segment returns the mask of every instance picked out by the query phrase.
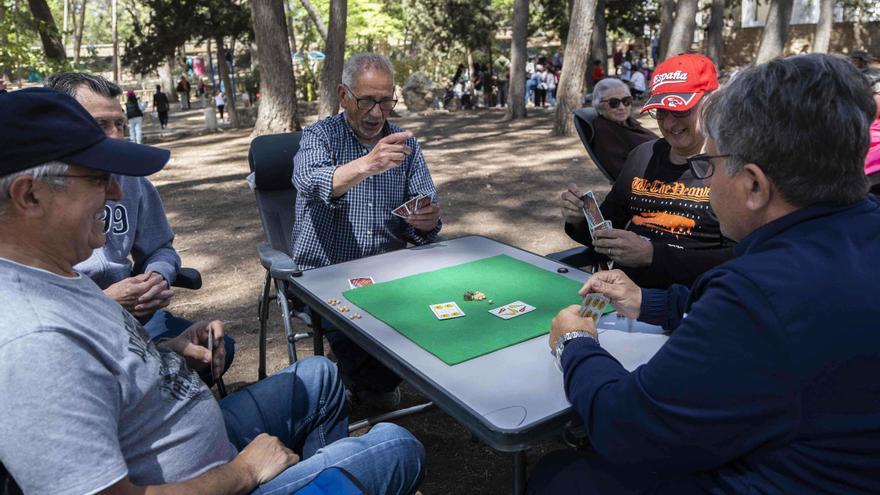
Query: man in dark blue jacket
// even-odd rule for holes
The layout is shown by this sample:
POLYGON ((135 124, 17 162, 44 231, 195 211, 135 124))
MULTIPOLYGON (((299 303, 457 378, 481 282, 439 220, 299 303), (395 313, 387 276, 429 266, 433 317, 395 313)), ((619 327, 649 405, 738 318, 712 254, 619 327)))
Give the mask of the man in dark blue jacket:
POLYGON ((710 201, 725 235, 737 241, 737 257, 702 275, 690 290, 678 285, 668 290, 641 290, 620 271, 601 272, 589 279, 580 293, 605 293, 621 314, 663 326, 673 334, 650 362, 630 374, 601 347, 592 320, 578 317, 576 305, 561 311, 554 321, 549 341, 561 360, 567 397, 584 423, 597 456, 568 451, 551 454, 534 471, 529 486, 531 493, 880 493, 880 306, 877 291, 880 269, 880 200, 866 196, 867 182, 862 168, 875 108, 869 85, 848 61, 833 56, 810 55, 778 60, 745 70, 709 99, 702 120, 708 136, 706 154, 688 160, 696 176, 711 177, 710 201))

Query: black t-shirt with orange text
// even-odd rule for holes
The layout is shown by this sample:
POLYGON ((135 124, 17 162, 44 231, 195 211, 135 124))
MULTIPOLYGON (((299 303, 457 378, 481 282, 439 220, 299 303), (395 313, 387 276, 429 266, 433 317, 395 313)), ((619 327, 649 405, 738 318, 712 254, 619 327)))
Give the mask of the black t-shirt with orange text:
MULTIPOLYGON (((667 287, 674 283, 690 286, 699 275, 711 268, 733 257, 733 242, 722 235, 718 221, 709 203, 709 184, 704 180, 694 177, 688 166, 675 164, 670 161, 670 145, 663 138, 640 145, 634 149, 620 175, 600 207, 604 218, 611 221, 614 228, 629 230, 650 240, 655 248, 651 266, 637 268, 620 266, 640 287, 667 287)), ((574 239, 586 245, 593 245, 584 225, 576 227, 566 223, 566 232, 574 239)))

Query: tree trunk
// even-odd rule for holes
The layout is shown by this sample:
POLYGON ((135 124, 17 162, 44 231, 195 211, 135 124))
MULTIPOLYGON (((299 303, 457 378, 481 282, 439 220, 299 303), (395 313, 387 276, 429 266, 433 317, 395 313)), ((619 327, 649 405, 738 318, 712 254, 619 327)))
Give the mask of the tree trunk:
POLYGON ((158 68, 160 83, 162 88, 169 100, 169 102, 176 102, 180 101, 176 92, 176 87, 173 76, 174 56, 170 56, 166 56, 164 63, 158 68))
POLYGON ((79 17, 74 14, 74 65, 76 69, 78 69, 84 28, 84 21, 85 17, 87 0, 81 0, 79 4, 80 8, 79 17))
POLYGON ((283 0, 252 0, 251 9, 257 49, 260 59, 271 63, 260 64, 260 85, 261 99, 259 104, 257 118, 252 137, 264 134, 287 132, 301 129, 298 117, 295 85, 283 0))
POLYGON ((67 44, 67 39, 69 27, 70 11, 70 6, 71 0, 63 0, 63 17, 62 40, 62 44, 66 50, 67 44))
POLYGON ((818 53, 828 53, 830 46, 833 23, 834 7, 835 0, 820 0, 820 8, 819 15, 813 47, 813 52, 818 53))
POLYGON ((724 22, 725 0, 712 0, 710 19, 707 27, 706 48, 707 55, 714 63, 716 67, 720 70, 722 63, 723 33, 724 22))
POLYGON ((573 129, 572 115, 575 110, 581 107, 582 100, 585 93, 585 77, 588 67, 587 59, 596 10, 596 0, 574 0, 564 57, 563 69, 557 88, 557 104, 553 132, 557 136, 570 135, 573 129))
MULTIPOLYGON (((303 6, 307 12, 309 17, 315 25, 319 34, 324 42, 327 43, 328 35, 328 30, 317 11, 310 0, 300 0, 303 6)), ((331 6, 331 26, 332 24, 332 4, 331 6)))
POLYGON ((588 84, 592 89, 592 65, 595 60, 600 60, 604 73, 608 76, 608 60, 606 30, 605 7, 606 0, 596 0, 595 26, 592 34, 591 51, 591 55, 588 61, 588 73, 587 78, 588 84))
POLYGON ((676 6, 676 0, 661 0, 660 23, 659 60, 661 61, 665 60, 674 22, 676 6))
POLYGON ((112 32, 113 74, 113 81, 120 84, 121 79, 118 31, 118 0, 111 0, 111 28, 112 32))
POLYGON ((214 39, 217 46, 219 71, 221 80, 225 89, 225 96, 226 98, 225 109, 229 116, 229 121, 232 128, 240 128, 239 117, 235 105, 235 99, 232 91, 233 87, 231 83, 229 68, 225 55, 226 50, 223 38, 219 36, 214 39))
POLYGON ((666 53, 666 58, 672 57, 682 53, 686 53, 690 50, 693 39, 696 26, 697 0, 678 0, 677 2, 674 22, 666 53))
POLYGON ((28 0, 31 13, 36 23, 42 45, 46 58, 50 61, 60 64, 66 64, 66 56, 61 37, 54 19, 46 0, 28 0))
POLYGON ((321 80, 319 112, 319 118, 337 114, 339 107, 337 88, 341 81, 342 71, 344 63, 347 9, 347 0, 331 0, 330 7, 330 21, 325 52, 325 57, 321 80))
POLYGON ((792 12, 793 0, 771 0, 768 15, 755 61, 755 65, 762 64, 782 55, 786 45, 788 28, 792 12))
POLYGON ((525 89, 525 68, 526 64, 529 9, 529 0, 514 0, 514 7, 511 46, 511 54, 508 81, 507 109, 506 120, 526 118, 525 89))

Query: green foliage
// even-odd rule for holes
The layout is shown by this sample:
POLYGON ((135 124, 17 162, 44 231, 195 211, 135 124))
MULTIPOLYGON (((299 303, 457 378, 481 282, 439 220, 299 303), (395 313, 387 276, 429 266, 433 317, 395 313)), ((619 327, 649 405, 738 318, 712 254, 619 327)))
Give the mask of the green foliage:
POLYGON ((34 18, 30 13, 25 2, 14 2, 10 0, 0 0, 0 75, 4 74, 16 78, 26 78, 30 72, 35 71, 41 74, 68 68, 66 64, 52 63, 46 59, 42 50, 39 37, 34 18))
POLYGON ((189 40, 199 41, 221 37, 230 37, 243 41, 249 41, 252 37, 250 12, 247 4, 239 4, 229 0, 144 0, 150 10, 149 20, 142 26, 134 26, 134 32, 125 42, 125 54, 122 62, 130 66, 135 73, 146 73, 156 69, 166 58, 175 54, 176 49, 189 40))

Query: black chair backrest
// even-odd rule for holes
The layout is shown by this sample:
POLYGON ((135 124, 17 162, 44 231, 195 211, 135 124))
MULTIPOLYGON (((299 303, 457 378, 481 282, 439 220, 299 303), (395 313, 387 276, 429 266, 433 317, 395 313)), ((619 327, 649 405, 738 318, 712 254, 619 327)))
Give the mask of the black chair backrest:
POLYGON ((299 149, 302 132, 292 132, 279 134, 259 136, 251 142, 248 156, 249 166, 254 175, 253 180, 256 197, 264 232, 270 245, 275 249, 288 254, 292 253, 291 236, 295 215, 296 191, 292 182, 293 159, 299 149))
POLYGON ((22 495, 22 491, 2 464, 0 464, 0 495, 22 495))
POLYGON ((595 108, 591 107, 585 107, 575 111, 573 116, 575 127, 582 142, 592 161, 612 184, 616 179, 599 160, 592 147, 595 142, 596 137, 594 124, 599 115, 595 108))

